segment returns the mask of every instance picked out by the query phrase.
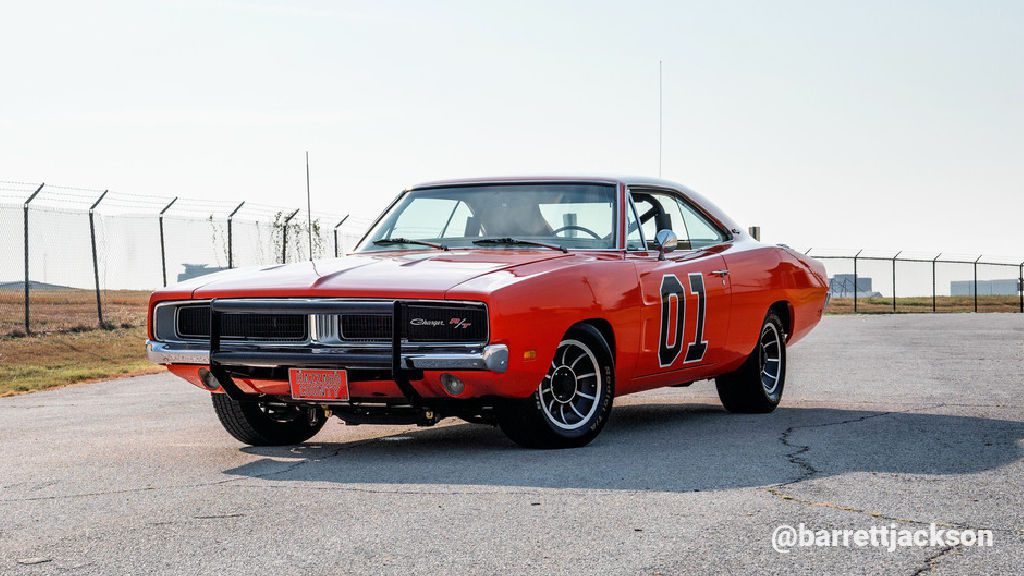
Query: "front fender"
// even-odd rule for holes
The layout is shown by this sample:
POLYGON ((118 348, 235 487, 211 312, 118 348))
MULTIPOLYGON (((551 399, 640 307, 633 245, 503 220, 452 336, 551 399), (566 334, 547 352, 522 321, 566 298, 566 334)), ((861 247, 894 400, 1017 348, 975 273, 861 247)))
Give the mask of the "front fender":
POLYGON ((606 320, 614 331, 616 367, 617 374, 629 371, 635 361, 635 352, 639 345, 641 316, 640 295, 635 266, 621 259, 593 258, 576 265, 553 268, 543 263, 522 267, 478 278, 457 287, 445 296, 450 299, 485 300, 489 305, 491 328, 491 342, 505 344, 509 349, 508 371, 502 377, 509 396, 526 397, 532 393, 548 370, 559 344, 568 330, 574 325, 588 319, 599 318, 606 320))

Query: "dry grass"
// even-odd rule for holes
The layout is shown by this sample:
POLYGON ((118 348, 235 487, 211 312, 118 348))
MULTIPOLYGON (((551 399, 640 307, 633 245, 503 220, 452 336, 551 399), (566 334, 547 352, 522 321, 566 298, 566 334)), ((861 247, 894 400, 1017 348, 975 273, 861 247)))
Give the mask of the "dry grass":
MULTIPOLYGON (((978 312, 1020 312, 1019 296, 993 296, 979 295, 978 300, 978 312)), ((974 312, 974 296, 937 296, 936 301, 936 313, 974 312)), ((896 313, 932 313, 932 297, 908 297, 896 299, 896 313)), ((891 298, 857 298, 857 313, 893 313, 893 308, 891 298)), ((853 298, 833 298, 827 310, 828 314, 853 314, 853 298)))
MULTIPOLYGON (((90 330, 98 327, 98 321, 95 292, 89 290, 64 289, 60 290, 32 290, 30 294, 31 329, 35 333, 90 330)), ((105 323, 109 326, 116 327, 140 326, 144 324, 149 295, 149 291, 108 290, 101 292, 105 323)), ((0 337, 24 334, 24 293, 19 290, 0 290, 0 337)))
POLYGON ((123 376, 159 372, 164 368, 149 363, 145 357, 145 327, 137 327, 128 329, 98 330, 76 333, 37 335, 21 338, 0 339, 0 397, 31 391, 123 376))

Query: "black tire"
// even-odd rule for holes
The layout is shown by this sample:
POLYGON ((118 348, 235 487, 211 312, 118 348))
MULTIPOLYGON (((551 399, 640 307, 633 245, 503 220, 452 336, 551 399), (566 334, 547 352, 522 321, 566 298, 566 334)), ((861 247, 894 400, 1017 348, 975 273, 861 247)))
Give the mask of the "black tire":
POLYGON ((322 418, 317 424, 311 425, 305 411, 297 409, 289 413, 270 416, 257 401, 237 401, 222 393, 211 394, 213 406, 221 423, 226 431, 236 439, 251 446, 281 446, 298 444, 312 437, 319 432, 325 422, 322 418))
POLYGON ((786 341, 785 326, 777 314, 771 310, 767 315, 763 323, 755 348, 742 366, 734 372, 717 377, 715 382, 718 393, 723 405, 727 411, 735 413, 769 413, 775 410, 781 400, 785 384, 786 368, 786 341))
POLYGON ((568 331, 557 349, 549 372, 540 383, 537 390, 528 399, 511 401, 503 405, 498 415, 500 427, 507 436, 522 447, 546 449, 576 448, 587 445, 598 435, 609 417, 614 397, 614 358, 607 342, 597 329, 589 325, 579 325, 568 331))

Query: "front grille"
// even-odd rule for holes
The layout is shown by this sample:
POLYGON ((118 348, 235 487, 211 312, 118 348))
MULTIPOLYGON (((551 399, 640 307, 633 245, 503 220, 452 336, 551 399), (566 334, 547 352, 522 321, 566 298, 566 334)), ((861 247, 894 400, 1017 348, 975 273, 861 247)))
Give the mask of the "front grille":
POLYGON ((343 314, 341 318, 341 332, 343 340, 354 341, 389 341, 392 336, 392 316, 373 314, 343 314))
MULTIPOLYGON (((308 337, 308 321, 305 315, 270 314, 222 314, 220 330, 222 339, 231 340, 302 341, 308 337)), ((177 335, 181 338, 190 339, 208 339, 210 335, 210 311, 208 305, 182 306, 178 311, 176 326, 177 335)))
MULTIPOLYGON (((401 336, 409 342, 435 342, 468 343, 485 342, 488 336, 487 315, 484 307, 469 305, 430 305, 410 304, 405 309, 405 314, 401 336)), ((334 317, 340 325, 340 340, 352 342, 387 342, 391 340, 393 319, 392 315, 347 313, 334 317)), ((321 333, 327 335, 333 334, 330 324, 321 333)), ((330 320, 318 320, 318 322, 330 322, 330 320)))
POLYGON ((411 342, 482 342, 487 340, 488 331, 486 310, 476 306, 441 306, 409 305, 405 312, 404 336, 411 342))
MULTIPOLYGON (((488 337, 487 309, 480 305, 454 303, 450 304, 411 304, 405 305, 403 321, 400 327, 402 338, 409 342, 474 344, 487 342, 488 337)), ((220 333, 223 340, 245 340, 275 342, 302 342, 310 339, 310 316, 305 314, 240 313, 222 313, 220 333)), ((349 308, 345 312, 316 314, 316 337, 319 342, 327 344, 344 342, 389 343, 392 339, 393 315, 380 311, 379 305, 376 310, 364 312, 349 308)), ((210 312, 208 304, 188 304, 178 307, 174 325, 174 336, 183 339, 210 339, 210 312)))

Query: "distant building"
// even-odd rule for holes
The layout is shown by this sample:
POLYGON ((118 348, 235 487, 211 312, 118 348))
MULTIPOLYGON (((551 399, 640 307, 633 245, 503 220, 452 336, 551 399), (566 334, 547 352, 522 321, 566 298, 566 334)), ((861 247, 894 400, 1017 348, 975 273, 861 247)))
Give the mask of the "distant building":
MULTIPOLYGON (((35 291, 59 291, 80 290, 80 288, 74 288, 66 286, 56 285, 33 280, 28 283, 30 290, 35 291)), ((25 287, 25 281, 15 281, 11 282, 0 282, 0 291, 23 291, 25 287)))
POLYGON ((177 276, 177 281, 181 282, 185 280, 210 274, 228 269, 225 267, 212 267, 207 264, 184 264, 184 272, 177 276))
POLYGON ((871 297, 880 297, 881 293, 873 291, 872 286, 872 278, 863 276, 856 277, 852 274, 836 274, 830 280, 830 292, 832 297, 837 298, 853 298, 855 291, 858 298, 871 297))
MULTIPOLYGON (((977 285, 978 295, 1016 295, 1020 290, 1020 279, 1000 279, 998 280, 978 280, 977 285)), ((951 282, 951 287, 950 291, 952 296, 974 296, 975 282, 972 280, 958 280, 951 282)))

